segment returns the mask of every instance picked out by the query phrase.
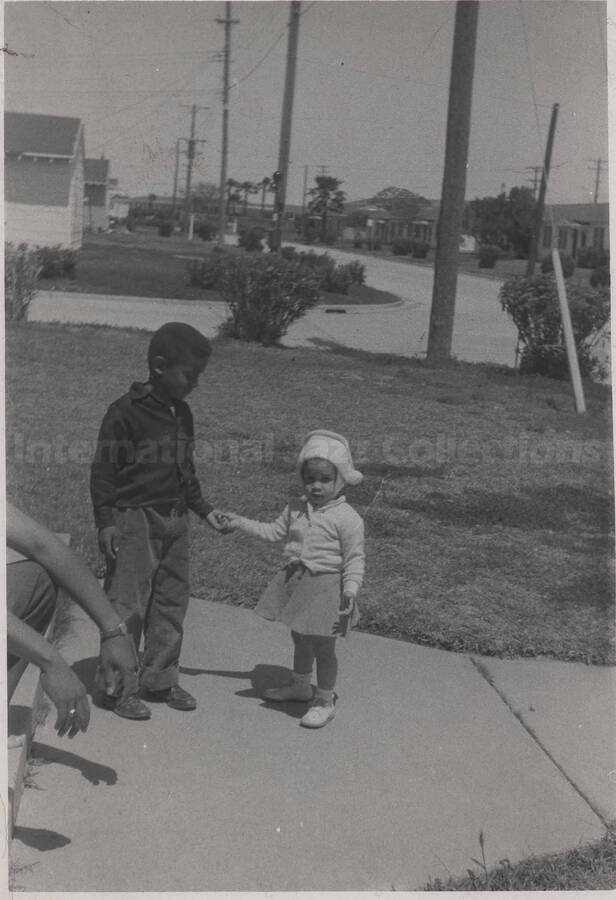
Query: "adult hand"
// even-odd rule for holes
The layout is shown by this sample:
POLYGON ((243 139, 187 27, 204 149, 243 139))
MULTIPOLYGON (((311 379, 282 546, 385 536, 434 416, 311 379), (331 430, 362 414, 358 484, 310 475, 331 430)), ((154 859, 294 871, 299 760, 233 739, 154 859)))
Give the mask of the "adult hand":
POLYGON ((60 738, 66 734, 71 738, 81 731, 87 731, 90 717, 89 705, 84 685, 62 658, 58 656, 41 671, 41 683, 44 690, 57 708, 57 718, 54 726, 60 738))
POLYGON ((130 636, 118 635, 102 641, 100 649, 99 670, 100 687, 108 697, 119 697, 121 702, 138 691, 138 673, 139 663, 133 640, 130 636))
POLYGON ((98 542, 100 551, 104 554, 107 559, 116 559, 119 546, 119 535, 117 527, 114 524, 100 529, 98 535, 98 542))

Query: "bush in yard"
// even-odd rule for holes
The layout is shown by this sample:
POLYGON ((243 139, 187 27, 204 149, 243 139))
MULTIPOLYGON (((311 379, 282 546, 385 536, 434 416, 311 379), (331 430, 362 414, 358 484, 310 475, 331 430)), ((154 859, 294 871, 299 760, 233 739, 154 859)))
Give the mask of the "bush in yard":
MULTIPOLYGON (((561 254, 560 257, 564 278, 569 278, 574 273, 576 266, 575 260, 570 256, 565 254, 561 254)), ((551 253, 543 258, 541 265, 541 271, 544 273, 548 273, 553 272, 553 261, 551 253)))
POLYGON ((579 268, 588 268, 593 269, 605 266, 609 266, 609 251, 593 247, 586 247, 580 249, 577 254, 576 263, 579 268))
POLYGON ((74 277, 76 262, 76 255, 74 251, 64 248, 60 245, 37 247, 35 249, 40 265, 39 278, 74 277))
POLYGON ((500 254, 499 248, 493 245, 484 245, 479 248, 478 255, 478 268, 494 268, 500 254))
POLYGON ((264 229, 258 227, 254 227, 249 229, 240 231, 238 238, 238 245, 248 252, 255 252, 263 250, 262 241, 266 234, 264 229))
POLYGON ((351 283, 360 286, 365 283, 365 273, 366 269, 365 265, 360 263, 359 260, 354 260, 344 266, 348 271, 351 283))
POLYGON ((173 223, 170 221, 164 220, 166 221, 161 221, 158 227, 158 235, 162 237, 169 237, 173 232, 173 223))
POLYGON ((291 323, 302 316, 319 301, 319 282, 316 272, 300 262, 285 259, 275 254, 250 258, 235 255, 229 257, 220 286, 221 292, 231 314, 221 331, 239 340, 259 342, 266 346, 275 345, 286 332, 291 323))
POLYGON ((392 254, 401 256, 405 255, 409 255, 411 252, 411 241, 407 239, 400 239, 400 238, 393 241, 391 245, 392 254))
POLYGON ((10 243, 5 243, 5 318, 14 321, 22 320, 26 317, 28 308, 36 292, 36 284, 40 269, 40 262, 36 251, 29 249, 25 243, 16 247, 10 243))
POLYGON ((215 225, 206 221, 201 221, 194 225, 194 235, 205 241, 210 241, 215 237, 217 230, 215 225))
MULTIPOLYGON (((532 278, 518 277, 505 282, 500 291, 499 297, 502 307, 509 315, 516 326, 522 347, 519 370, 523 373, 534 373, 556 378, 567 378, 568 366, 562 330, 562 324, 555 277, 551 274, 542 274, 532 278)), ((599 363, 593 352, 593 347, 609 319, 610 311, 610 301, 609 288, 589 288, 570 283, 567 287, 567 295, 578 358, 582 375, 603 374, 599 363)))
POLYGON ((425 241, 413 241, 411 246, 413 258, 425 259, 427 257, 430 247, 429 242, 425 241))
POLYGON ((296 249, 292 246, 282 246, 281 249, 281 254, 284 259, 288 260, 292 260, 296 258, 296 249))
POLYGON ((324 242, 326 245, 331 246, 335 245, 337 242, 337 238, 336 234, 332 233, 328 233, 325 237, 324 242))
POLYGON ((188 280, 189 286, 200 287, 207 290, 212 290, 217 289, 220 285, 228 257, 228 254, 221 252, 216 252, 202 259, 198 259, 189 260, 187 266, 188 280))
POLYGON ((359 249, 363 248, 363 240, 360 238, 355 237, 353 241, 353 247, 359 249))
POLYGON ((600 266, 591 273, 590 280, 590 285, 593 287, 609 286, 611 282, 610 277, 610 270, 608 266, 600 266))

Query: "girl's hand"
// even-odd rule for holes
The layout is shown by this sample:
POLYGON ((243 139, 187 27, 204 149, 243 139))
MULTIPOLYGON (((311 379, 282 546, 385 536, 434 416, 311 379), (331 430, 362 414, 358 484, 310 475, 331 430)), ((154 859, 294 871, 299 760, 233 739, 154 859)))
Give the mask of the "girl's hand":
POLYGON ((221 512, 219 515, 224 533, 234 532, 239 527, 240 517, 234 513, 228 512, 221 512))
POLYGON ((354 595, 347 593, 343 593, 338 614, 338 619, 334 627, 334 635, 342 637, 346 636, 348 630, 355 604, 355 599, 354 595))

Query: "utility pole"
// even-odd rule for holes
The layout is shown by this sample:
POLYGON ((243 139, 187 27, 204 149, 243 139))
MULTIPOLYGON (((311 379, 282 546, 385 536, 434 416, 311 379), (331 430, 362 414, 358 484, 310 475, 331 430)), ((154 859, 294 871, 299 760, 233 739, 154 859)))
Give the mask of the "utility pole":
POLYGON ((290 11, 285 80, 279 148, 278 167, 280 178, 275 197, 276 205, 274 213, 274 224, 270 241, 270 249, 274 252, 279 252, 281 244, 281 236, 287 188, 293 104, 297 63, 297 53, 299 33, 299 23, 301 12, 301 0, 291 0, 290 11))
POLYGON ((543 216, 547 183, 551 162, 552 151, 559 107, 559 104, 553 104, 547 142, 538 200, 536 204, 532 238, 526 272, 526 277, 532 278, 537 259, 543 216))
POLYGON ((303 187, 302 194, 302 229, 303 227, 303 220, 305 215, 305 211, 307 192, 308 170, 308 165, 304 165, 303 187))
POLYGON ((605 163, 605 161, 601 159, 597 159, 596 164, 596 169, 591 170, 596 172, 595 182, 595 186, 593 198, 593 203, 598 203, 598 198, 600 181, 600 177, 602 173, 602 168, 605 163))
POLYGON ((532 181, 533 189, 533 199, 537 199, 537 190, 539 183, 539 173, 541 173, 543 168, 542 166, 527 166, 525 171, 533 172, 532 178, 527 178, 526 181, 530 183, 532 181))
POLYGON ((187 233, 189 227, 191 208, 191 198, 190 194, 193 162, 195 155, 195 143, 205 143, 205 141, 195 141, 195 135, 196 113, 198 109, 205 110, 210 108, 193 104, 191 107, 191 122, 190 137, 187 143, 187 165, 186 184, 185 207, 185 226, 187 233))
POLYGON ((223 108, 222 131, 221 165, 219 195, 219 211, 218 244, 223 245, 226 228, 226 189, 227 173, 228 139, 229 95, 229 73, 230 61, 231 27, 240 21, 231 17, 231 1, 227 0, 225 4, 225 19, 216 18, 217 24, 224 24, 225 28, 223 70, 223 108))
POLYGON ((459 255, 459 240, 463 221, 474 68, 479 3, 475 0, 457 0, 456 9, 447 119, 447 130, 440 214, 437 229, 437 241, 427 354, 429 363, 441 363, 450 358, 453 330, 459 255))
POLYGON ((177 198, 178 177, 179 167, 179 148, 180 142, 185 138, 179 138, 176 140, 175 157, 174 179, 173 183, 172 206, 172 221, 175 221, 175 214, 177 198))

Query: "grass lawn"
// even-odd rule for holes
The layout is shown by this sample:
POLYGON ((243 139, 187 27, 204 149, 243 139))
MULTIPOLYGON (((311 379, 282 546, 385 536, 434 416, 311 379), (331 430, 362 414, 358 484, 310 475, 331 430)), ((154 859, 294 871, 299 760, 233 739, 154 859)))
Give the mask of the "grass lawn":
MULTIPOLYGON (((187 277, 188 258, 206 258, 211 252, 213 246, 198 239, 191 242, 181 235, 174 235, 167 238, 160 238, 154 229, 144 229, 130 233, 114 232, 84 236, 83 248, 78 252, 75 278, 39 279, 39 285, 42 290, 55 290, 72 292, 173 299, 222 301, 218 292, 190 286, 187 277)), ((376 304, 389 303, 399 299, 391 294, 364 285, 352 287, 348 295, 323 294, 323 302, 329 305, 352 304, 376 304)))
POLYGON ((423 889, 429 891, 570 891, 613 890, 616 885, 616 835, 611 828, 603 839, 567 852, 539 857, 531 857, 512 866, 504 859, 497 868, 489 869, 483 864, 479 872, 469 869, 467 877, 450 879, 445 882, 438 880, 430 883, 423 889))
MULTIPOLYGON (((348 491, 348 499, 366 519, 367 575, 361 598, 363 630, 448 649, 508 657, 543 656, 594 663, 613 663, 612 545, 612 465, 609 391, 604 385, 586 384, 588 414, 576 415, 567 383, 516 375, 510 370, 459 363, 431 369, 424 362, 345 351, 266 348, 232 342, 217 342, 211 363, 191 402, 197 427, 198 469, 207 495, 215 505, 267 520, 281 511, 289 492, 299 492, 294 466, 302 435, 317 426, 338 430, 349 437, 365 483, 348 491)), ((55 530, 71 532, 73 545, 95 563, 95 538, 88 494, 89 463, 103 410, 135 380, 144 377, 148 333, 92 327, 7 324, 7 457, 9 497, 55 530)), ((222 538, 195 521, 192 539, 192 591, 197 597, 251 607, 276 567, 280 550, 239 534, 222 538)))

